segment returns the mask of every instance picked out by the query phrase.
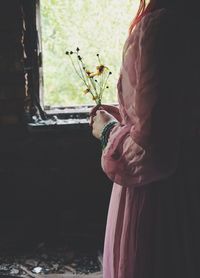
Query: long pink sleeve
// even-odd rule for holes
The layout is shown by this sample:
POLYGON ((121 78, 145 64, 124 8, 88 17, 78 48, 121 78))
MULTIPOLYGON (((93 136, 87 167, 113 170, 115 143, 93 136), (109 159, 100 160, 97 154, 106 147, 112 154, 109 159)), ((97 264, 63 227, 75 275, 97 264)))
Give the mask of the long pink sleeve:
POLYGON ((163 9, 158 12, 149 14, 143 18, 134 31, 129 37, 124 47, 124 53, 120 76, 118 83, 118 93, 122 123, 114 127, 110 135, 108 145, 104 150, 102 156, 102 168, 109 178, 116 183, 123 186, 138 186, 148 184, 154 181, 167 177, 175 170, 177 162, 179 130, 179 119, 178 106, 177 88, 173 86, 175 75, 175 65, 173 65, 173 56, 171 48, 165 49, 165 40, 170 36, 170 26, 168 29, 164 28, 170 24, 166 24, 166 11, 163 9), (166 72, 166 67, 168 70, 171 62, 172 70, 166 72))

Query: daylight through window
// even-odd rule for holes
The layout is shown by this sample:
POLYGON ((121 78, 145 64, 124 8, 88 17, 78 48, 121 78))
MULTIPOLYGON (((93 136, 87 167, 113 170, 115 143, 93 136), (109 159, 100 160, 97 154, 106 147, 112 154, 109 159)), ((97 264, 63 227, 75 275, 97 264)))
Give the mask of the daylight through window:
POLYGON ((87 65, 91 70, 95 69, 97 62, 96 54, 99 53, 104 64, 109 67, 113 74, 109 79, 109 89, 105 91, 103 101, 107 103, 113 103, 117 101, 116 90, 116 84, 118 77, 121 63, 122 51, 123 46, 128 33, 128 28, 130 23, 136 12, 138 5, 138 0, 103 0, 99 1, 95 0, 40 0, 41 10, 42 36, 43 62, 44 90, 44 105, 53 107, 92 104, 94 103, 88 94, 84 95, 84 87, 78 78, 65 54, 66 50, 75 50, 78 46, 87 65))

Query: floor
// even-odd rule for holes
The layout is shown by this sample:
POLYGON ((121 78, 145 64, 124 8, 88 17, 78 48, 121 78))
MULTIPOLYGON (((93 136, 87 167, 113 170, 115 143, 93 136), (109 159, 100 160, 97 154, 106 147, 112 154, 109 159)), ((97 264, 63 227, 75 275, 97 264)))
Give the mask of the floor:
POLYGON ((20 277, 29 278, 77 278, 81 277, 94 278, 102 278, 102 250, 100 250, 92 243, 87 245, 88 249, 84 243, 83 245, 76 243, 76 245, 63 243, 57 244, 50 244, 42 242, 33 247, 20 250, 8 250, 0 253, 0 278, 22 278, 20 277))

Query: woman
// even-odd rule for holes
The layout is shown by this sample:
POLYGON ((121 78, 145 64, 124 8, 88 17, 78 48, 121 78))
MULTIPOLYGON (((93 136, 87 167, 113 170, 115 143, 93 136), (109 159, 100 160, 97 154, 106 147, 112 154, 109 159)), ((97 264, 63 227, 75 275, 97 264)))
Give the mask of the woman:
POLYGON ((103 278, 200 278, 200 230, 199 226, 200 220, 200 153, 199 149, 200 135, 200 103, 199 92, 200 60, 198 36, 199 29, 198 11, 195 7, 198 1, 172 0, 150 0, 148 5, 141 0, 138 13, 130 28, 130 33, 124 47, 123 60, 118 85, 119 112, 111 106, 106 106, 92 111, 92 134, 101 141, 103 149, 102 158, 102 167, 106 174, 114 183, 109 208, 105 240, 103 262, 103 278))

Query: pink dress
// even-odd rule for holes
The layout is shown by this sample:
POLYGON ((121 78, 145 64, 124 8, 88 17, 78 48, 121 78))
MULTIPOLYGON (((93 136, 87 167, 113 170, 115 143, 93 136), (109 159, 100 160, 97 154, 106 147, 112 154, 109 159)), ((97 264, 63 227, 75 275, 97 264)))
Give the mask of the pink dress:
POLYGON ((190 66, 185 53, 188 47, 187 42, 177 56, 176 53, 184 34, 178 31, 183 29, 175 20, 173 14, 163 8, 146 15, 138 24, 133 32, 128 38, 124 47, 123 60, 118 85, 118 97, 122 122, 116 125, 111 132, 108 144, 102 155, 102 167, 107 176, 114 182, 108 214, 103 259, 103 278, 196 278, 200 277, 199 263, 200 259, 198 252, 200 245, 199 235, 200 231, 197 224, 200 219, 199 191, 200 181, 199 171, 197 166, 200 161, 199 142, 192 126, 188 129, 187 121, 193 120, 190 116, 184 117, 192 111, 200 109, 199 96, 194 95, 193 101, 185 114, 186 99, 184 93, 191 85, 191 80, 195 87, 199 81, 194 76, 195 68, 187 69, 186 62, 190 66), (185 75, 192 77, 185 79, 185 75))

